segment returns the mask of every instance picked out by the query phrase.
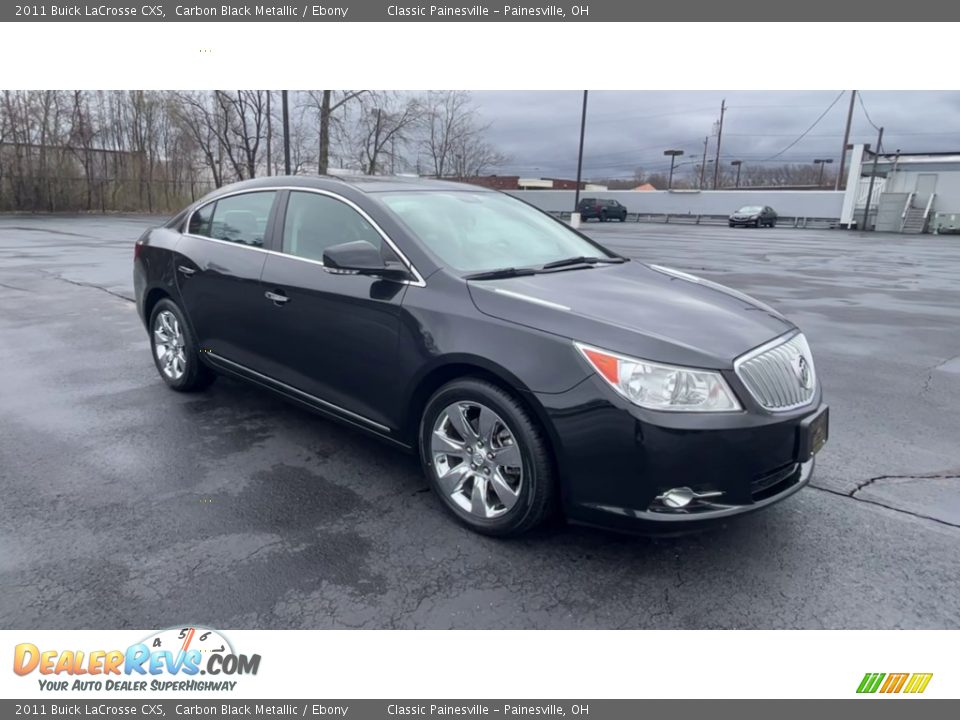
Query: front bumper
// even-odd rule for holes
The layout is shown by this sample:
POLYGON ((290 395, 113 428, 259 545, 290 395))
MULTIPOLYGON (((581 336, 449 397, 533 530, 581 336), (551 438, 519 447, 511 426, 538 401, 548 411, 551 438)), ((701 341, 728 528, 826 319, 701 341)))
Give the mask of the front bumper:
MULTIPOLYGON (((763 508, 790 496, 809 483, 815 464, 807 446, 806 422, 825 410, 819 388, 811 404, 787 413, 771 413, 747 402, 743 411, 727 413, 678 413, 649 411, 632 405, 608 389, 598 377, 590 377, 566 393, 536 395, 547 416, 547 426, 557 455, 564 508, 570 521, 627 530, 684 531, 763 508), (697 498, 684 508, 671 508, 663 502, 664 493, 675 488, 689 488, 697 498)), ((731 384, 738 384, 735 378, 727 378, 731 384)))

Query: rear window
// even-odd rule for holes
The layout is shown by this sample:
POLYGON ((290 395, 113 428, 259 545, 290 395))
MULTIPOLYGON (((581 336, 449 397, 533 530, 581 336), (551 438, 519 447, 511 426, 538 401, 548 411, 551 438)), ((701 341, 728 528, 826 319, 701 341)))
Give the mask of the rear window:
POLYGON ((211 223, 210 234, 211 238, 257 247, 262 247, 269 217, 276 192, 268 191, 266 192, 254 192, 222 198, 216 202, 211 223))

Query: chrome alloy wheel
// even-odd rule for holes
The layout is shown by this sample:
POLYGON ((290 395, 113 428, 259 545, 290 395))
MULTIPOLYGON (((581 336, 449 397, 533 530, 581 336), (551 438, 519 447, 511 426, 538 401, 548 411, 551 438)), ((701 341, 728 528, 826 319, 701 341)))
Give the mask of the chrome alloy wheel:
POLYGON ((430 450, 439 486, 462 509, 481 518, 497 518, 512 509, 519 499, 523 478, 522 458, 514 434, 502 419, 488 407, 472 401, 450 404, 438 416, 431 435, 430 450))
POLYGON ((159 365, 166 376, 173 380, 179 380, 184 374, 186 367, 186 361, 184 348, 185 338, 181 327, 175 315, 167 309, 157 313, 154 324, 154 351, 159 365))

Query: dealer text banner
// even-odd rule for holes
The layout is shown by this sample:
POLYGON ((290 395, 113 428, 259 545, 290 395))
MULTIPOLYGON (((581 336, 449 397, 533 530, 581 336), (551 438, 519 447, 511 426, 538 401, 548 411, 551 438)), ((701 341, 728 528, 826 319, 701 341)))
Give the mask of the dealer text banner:
POLYGON ((758 18, 766 22, 853 21, 955 21, 960 19, 960 4, 926 0, 914 0, 906 13, 903 4, 857 0, 839 3, 828 0, 812 0, 802 3, 771 3, 760 0, 731 0, 721 3, 697 0, 681 3, 627 2, 620 0, 593 0, 508 3, 496 0, 476 0, 472 2, 392 2, 372 0, 342 0, 331 2, 243 2, 236 0, 230 2, 151 0, 146 4, 128 0, 108 3, 41 2, 26 4, 4 4, 0 9, 0 21, 50 22, 77 21, 208 22, 212 21, 353 22, 672 22, 690 21, 754 23, 758 18))
MULTIPOLYGON (((531 700, 371 700, 367 699, 335 700, 251 700, 244 701, 176 700, 127 701, 111 699, 94 699, 82 701, 0 701, 0 718, 34 717, 257 718, 350 718, 354 720, 390 720, 394 718, 416 718, 426 720, 450 718, 586 718, 590 720, 623 720, 627 718, 669 718, 673 720, 701 720, 705 717, 734 718, 741 720, 807 720, 812 717, 833 717, 848 720, 896 720, 907 716, 907 710, 899 703, 878 703, 853 700, 605 700, 560 701, 543 699, 531 700)), ((937 720, 957 716, 957 701, 932 700, 913 703, 909 710, 910 720, 937 720)))

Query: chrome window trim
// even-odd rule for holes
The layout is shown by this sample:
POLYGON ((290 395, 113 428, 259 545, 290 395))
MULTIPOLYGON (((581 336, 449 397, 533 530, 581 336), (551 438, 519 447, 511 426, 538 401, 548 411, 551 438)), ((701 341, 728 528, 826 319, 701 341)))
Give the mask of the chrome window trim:
POLYGON ((734 372, 738 380, 742 384, 756 404, 765 412, 775 414, 791 412, 812 404, 817 396, 816 389, 819 380, 814 364, 814 379, 813 390, 809 399, 801 403, 775 409, 767 408, 756 396, 748 384, 740 374, 740 369, 743 364, 779 346, 789 342, 802 333, 799 328, 795 328, 745 353, 734 360, 734 372))
POLYGON ((278 386, 291 393, 301 396, 318 405, 383 432, 388 433, 392 432, 389 427, 313 395, 234 361, 228 359, 210 350, 208 355, 217 361, 263 379, 278 386))
MULTIPOLYGON (((389 246, 415 278, 414 280, 402 280, 397 282, 418 287, 426 287, 426 282, 415 266, 397 246, 382 228, 364 210, 351 200, 331 191, 320 189, 286 185, 280 186, 238 190, 220 195, 194 208, 187 216, 181 234, 189 237, 221 243, 235 247, 241 247, 317 265, 330 272, 321 261, 305 258, 280 251, 198 235, 188 232, 193 214, 210 204, 228 197, 258 192, 277 192, 282 191, 307 192, 330 197, 347 205, 363 217, 376 231, 384 242, 389 246)), ((280 237, 282 242, 283 228, 280 228, 280 237)))

